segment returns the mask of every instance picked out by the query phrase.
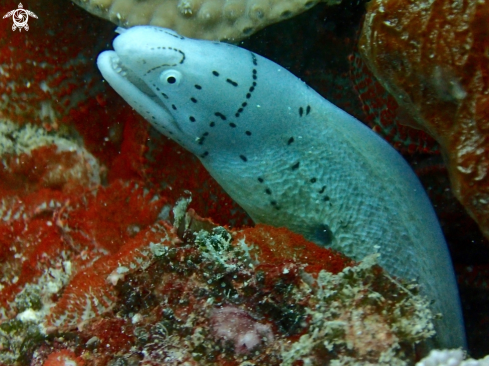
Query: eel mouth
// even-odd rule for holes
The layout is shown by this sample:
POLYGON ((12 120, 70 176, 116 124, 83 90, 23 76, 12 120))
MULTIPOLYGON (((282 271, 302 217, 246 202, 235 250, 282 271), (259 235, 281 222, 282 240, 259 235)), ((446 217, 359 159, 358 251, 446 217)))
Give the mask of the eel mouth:
POLYGON ((115 50, 114 53, 110 59, 112 68, 115 73, 116 73, 122 78, 133 85, 137 88, 143 93, 162 106, 166 108, 161 102, 152 89, 148 87, 146 83, 133 72, 130 68, 126 67, 120 59, 115 50))
POLYGON ((168 134, 179 134, 182 132, 168 108, 146 83, 133 71, 128 67, 126 67, 116 51, 103 51, 98 57, 97 61, 97 65, 101 73, 104 78, 114 90, 140 114, 147 119, 162 133, 168 136, 168 134))

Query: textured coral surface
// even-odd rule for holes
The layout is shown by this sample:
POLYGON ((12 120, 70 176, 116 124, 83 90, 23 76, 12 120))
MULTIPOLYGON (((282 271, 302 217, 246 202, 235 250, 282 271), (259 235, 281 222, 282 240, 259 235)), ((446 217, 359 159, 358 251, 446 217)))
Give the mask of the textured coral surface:
MULTIPOLYGON (((234 0, 230 1, 216 0, 147 0, 143 2, 135 0, 72 0, 77 4, 94 14, 110 20, 119 25, 125 27, 148 24, 172 29, 185 36, 194 38, 238 42, 270 24, 289 18, 314 6, 319 0, 234 0)), ((330 5, 337 4, 342 0, 322 0, 330 5)))
POLYGON ((176 228, 155 216, 163 201, 137 187, 115 184, 97 193, 89 192, 80 195, 80 203, 74 202, 53 211, 63 211, 55 225, 46 225, 50 217, 37 218, 39 235, 50 234, 58 245, 51 244, 58 255, 50 254, 50 263, 30 263, 31 267, 45 270, 32 278, 6 307, 2 308, 4 320, 0 326, 0 362, 12 364, 67 364, 102 365, 125 362, 147 365, 237 365, 247 362, 252 364, 285 365, 357 362, 384 365, 409 365, 415 358, 414 345, 434 335, 428 301, 416 295, 417 286, 392 280, 375 263, 375 255, 357 265, 340 254, 317 246, 286 230, 261 225, 240 231, 231 232, 197 216, 191 210, 179 220, 175 212, 176 228), (79 227, 80 217, 94 210, 103 216, 109 215, 121 198, 134 200, 132 207, 136 210, 113 222, 113 229, 119 230, 117 243, 105 243, 111 250, 96 250, 107 236, 99 237, 97 227, 79 227))
POLYGON ((445 156, 454 194, 478 223, 485 236, 489 238, 489 146, 488 142, 489 74, 487 56, 489 48, 489 26, 487 22, 489 4, 484 1, 463 1, 451 0, 429 1, 376 0, 369 4, 360 41, 360 49, 367 61, 370 68, 399 103, 421 127, 437 140, 445 156))

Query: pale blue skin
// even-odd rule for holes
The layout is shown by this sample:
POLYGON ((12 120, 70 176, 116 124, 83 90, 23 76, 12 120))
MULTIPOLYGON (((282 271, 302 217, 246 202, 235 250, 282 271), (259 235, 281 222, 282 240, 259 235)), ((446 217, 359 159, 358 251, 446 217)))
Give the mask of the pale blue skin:
POLYGON ((247 50, 229 44, 183 38, 167 28, 139 26, 124 31, 113 41, 114 51, 102 52, 97 62, 102 75, 117 92, 158 130, 198 156, 211 174, 257 223, 264 223, 279 227, 284 226, 319 244, 334 248, 357 260, 376 252, 381 253, 380 265, 393 275, 407 279, 417 279, 424 294, 434 302, 432 310, 443 314, 443 319, 435 323, 440 347, 465 347, 465 335, 457 287, 449 254, 435 214, 423 188, 409 166, 394 149, 361 123, 323 98, 299 79, 280 66, 247 50))

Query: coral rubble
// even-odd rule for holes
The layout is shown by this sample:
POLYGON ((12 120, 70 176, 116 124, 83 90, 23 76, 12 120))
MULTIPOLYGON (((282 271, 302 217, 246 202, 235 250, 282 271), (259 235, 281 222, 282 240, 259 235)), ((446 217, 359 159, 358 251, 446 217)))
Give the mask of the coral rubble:
MULTIPOLYGON (((79 248, 79 253, 65 249, 58 262, 40 266, 45 270, 2 308, 4 320, 0 326, 0 362, 7 364, 59 364, 65 361, 79 365, 100 365, 138 362, 144 365, 236 365, 240 364, 295 365, 350 364, 357 361, 363 364, 407 365, 415 360, 414 345, 433 335, 432 317, 426 300, 418 296, 416 285, 400 282, 388 276, 375 263, 375 254, 358 264, 333 251, 319 247, 288 231, 263 225, 238 231, 230 231, 198 217, 191 210, 181 219, 175 214, 177 228, 153 215, 131 235, 120 233, 118 249, 102 251, 88 245, 97 243, 92 231, 85 227, 82 238, 72 234, 82 229, 70 224, 70 215, 80 204, 70 204, 65 210, 62 240, 70 241, 71 248, 79 248)), ((137 207, 141 210, 148 206, 163 209, 161 202, 145 194, 137 207)), ((119 186, 116 193, 129 199, 142 193, 134 186, 128 191, 119 186)), ((106 209, 89 198, 84 199, 103 216, 106 209)))
POLYGON ((489 149, 487 128, 489 100, 487 96, 489 89, 487 56, 489 27, 486 21, 489 10, 489 3, 482 1, 471 1, 463 2, 452 0, 407 2, 400 0, 376 0, 369 3, 359 47, 370 69, 397 101, 423 129, 435 138, 440 145, 448 166, 453 192, 470 214, 478 223, 485 236, 489 238, 489 149))
MULTIPOLYGON (((109 20, 121 26, 126 27, 137 25, 154 25, 175 30, 181 35, 193 38, 238 42, 270 24, 286 19, 303 12, 315 5, 319 0, 294 0, 290 1, 280 0, 261 1, 257 0, 235 0, 231 1, 215 0, 148 0, 143 2, 135 0, 72 0, 77 4, 94 14, 109 20)), ((321 0, 331 5, 339 4, 342 0, 321 0)))

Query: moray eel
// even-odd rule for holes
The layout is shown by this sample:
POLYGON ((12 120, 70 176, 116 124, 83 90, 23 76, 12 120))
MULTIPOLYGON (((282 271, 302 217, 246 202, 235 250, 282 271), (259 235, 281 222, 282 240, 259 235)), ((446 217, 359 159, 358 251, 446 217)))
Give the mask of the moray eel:
POLYGON ((367 127, 323 98, 303 82, 282 67, 252 52, 229 44, 185 38, 170 30, 148 26, 138 26, 127 30, 121 29, 113 44, 114 51, 105 51, 98 56, 97 64, 104 78, 126 101, 158 130, 199 157, 205 167, 237 203, 243 207, 255 222, 288 228, 319 244, 336 249, 357 260, 375 252, 380 253, 379 264, 390 273, 401 278, 418 280, 423 294, 433 301, 432 310, 443 315, 436 323, 438 347, 465 347, 465 335, 457 287, 447 246, 430 202, 419 181, 409 166, 397 152, 367 127))

